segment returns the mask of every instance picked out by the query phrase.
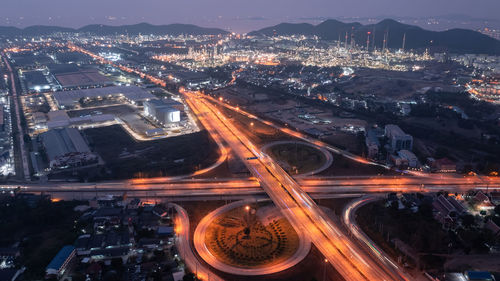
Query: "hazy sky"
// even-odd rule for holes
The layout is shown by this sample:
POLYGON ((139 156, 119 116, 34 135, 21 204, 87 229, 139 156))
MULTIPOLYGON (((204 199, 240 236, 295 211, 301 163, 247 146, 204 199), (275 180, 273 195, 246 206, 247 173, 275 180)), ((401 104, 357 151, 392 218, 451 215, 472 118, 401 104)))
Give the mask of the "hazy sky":
POLYGON ((92 23, 121 24, 148 22, 156 24, 177 23, 191 23, 206 26, 213 26, 240 31, 244 29, 250 29, 284 21, 304 21, 309 18, 322 17, 337 17, 414 16, 418 17, 457 14, 462 14, 473 17, 499 19, 500 0, 174 0, 20 0, 0 0, 0 25, 7 25, 24 26, 36 24, 49 24, 76 27, 92 23))

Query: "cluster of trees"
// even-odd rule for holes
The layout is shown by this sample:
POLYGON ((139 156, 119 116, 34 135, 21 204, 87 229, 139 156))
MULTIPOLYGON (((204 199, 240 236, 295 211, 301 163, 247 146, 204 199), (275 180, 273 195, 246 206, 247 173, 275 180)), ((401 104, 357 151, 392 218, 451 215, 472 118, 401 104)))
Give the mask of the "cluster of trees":
POLYGON ((52 202, 43 197, 33 205, 33 203, 28 204, 27 199, 18 199, 17 196, 9 200, 3 201, 0 205, 0 232, 2 235, 0 238, 0 247, 5 247, 10 246, 16 242, 20 242, 21 252, 21 256, 19 263, 27 268, 24 275, 27 280, 36 280, 44 275, 45 268, 51 260, 64 245, 73 243, 77 236, 74 226, 74 221, 78 218, 78 214, 72 209, 81 202, 75 201, 70 201, 52 202))

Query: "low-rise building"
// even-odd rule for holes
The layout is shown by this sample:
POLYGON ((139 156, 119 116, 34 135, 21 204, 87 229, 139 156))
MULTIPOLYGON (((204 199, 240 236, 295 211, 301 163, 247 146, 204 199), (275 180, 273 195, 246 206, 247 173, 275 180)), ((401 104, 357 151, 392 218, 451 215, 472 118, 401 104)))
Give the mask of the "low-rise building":
POLYGON ((372 159, 377 157, 379 153, 380 145, 379 137, 380 135, 377 130, 372 129, 370 129, 366 131, 366 135, 365 142, 367 150, 367 154, 368 158, 372 158, 372 159))
POLYGON ((73 128, 64 128, 60 129, 52 129, 40 135, 40 138, 48 157, 50 168, 59 168, 83 166, 87 164, 96 163, 98 160, 97 156, 91 152, 87 144, 77 129, 73 128))
POLYGON ((0 269, 0 280, 5 281, 13 281, 20 280, 20 276, 21 278, 23 271, 24 273, 24 269, 8 268, 4 268, 6 269, 0 269))
POLYGON ((495 281, 495 279, 493 275, 491 273, 483 271, 466 271, 465 274, 466 280, 471 281, 495 281))
POLYGON ((75 255, 76 254, 75 247, 70 245, 67 245, 62 248, 52 260, 46 268, 46 278, 57 277, 63 275, 69 264, 75 255))
POLYGON ((409 167, 414 168, 418 168, 419 164, 418 158, 417 158, 415 154, 408 150, 404 149, 397 152, 398 156, 402 158, 403 159, 405 159, 408 166, 409 167))
POLYGON ((36 112, 32 114, 32 119, 36 130, 37 129, 46 129, 47 127, 47 118, 44 112, 36 112))
POLYGON ((389 141, 390 149, 392 152, 396 152, 400 150, 407 150, 411 151, 413 146, 413 137, 410 135, 405 133, 399 126, 391 124, 389 124, 385 126, 385 135, 388 139, 389 141))
POLYGON ((434 218, 442 224, 443 228, 448 229, 456 226, 458 218, 462 216, 468 212, 463 205, 455 198, 451 196, 447 197, 440 195, 433 201, 432 205, 434 210, 434 218))
POLYGON ((442 159, 435 160, 435 162, 433 166, 437 172, 447 173, 451 173, 456 172, 457 168, 456 163, 453 161, 447 158, 440 158, 442 159))

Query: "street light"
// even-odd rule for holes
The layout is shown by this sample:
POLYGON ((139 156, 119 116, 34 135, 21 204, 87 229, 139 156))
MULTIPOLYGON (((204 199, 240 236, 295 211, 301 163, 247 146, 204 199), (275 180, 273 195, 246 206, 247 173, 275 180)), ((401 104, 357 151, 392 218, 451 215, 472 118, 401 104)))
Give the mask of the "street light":
POLYGON ((323 277, 323 281, 327 280, 326 279, 326 266, 327 268, 328 259, 325 258, 324 261, 324 266, 323 277))

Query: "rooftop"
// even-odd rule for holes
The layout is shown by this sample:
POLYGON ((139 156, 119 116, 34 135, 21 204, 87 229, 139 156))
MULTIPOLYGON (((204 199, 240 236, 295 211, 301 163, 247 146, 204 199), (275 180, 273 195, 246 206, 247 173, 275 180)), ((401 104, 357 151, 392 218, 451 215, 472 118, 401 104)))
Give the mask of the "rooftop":
POLYGON ((390 137, 403 136, 407 136, 407 135, 399 126, 391 124, 389 124, 385 126, 385 131, 387 136, 388 135, 390 137))
POLYGON ((155 98, 155 96, 140 88, 136 86, 112 86, 110 87, 94 88, 90 89, 67 91, 57 92, 53 94, 54 99, 56 100, 59 106, 70 106, 79 102, 80 99, 85 98, 92 98, 105 97, 116 96, 121 95, 130 100, 134 101, 139 101, 153 99, 155 98))
POLYGON ((52 260, 47 267, 47 269, 50 269, 59 270, 64 263, 72 253, 75 250, 74 246, 69 245, 65 246, 64 246, 52 260))
POLYGON ((90 152, 89 148, 85 141, 77 129, 73 128, 64 128, 62 129, 53 129, 41 134, 42 143, 45 146, 48 157, 51 161, 59 157, 67 154, 73 152, 90 152))

